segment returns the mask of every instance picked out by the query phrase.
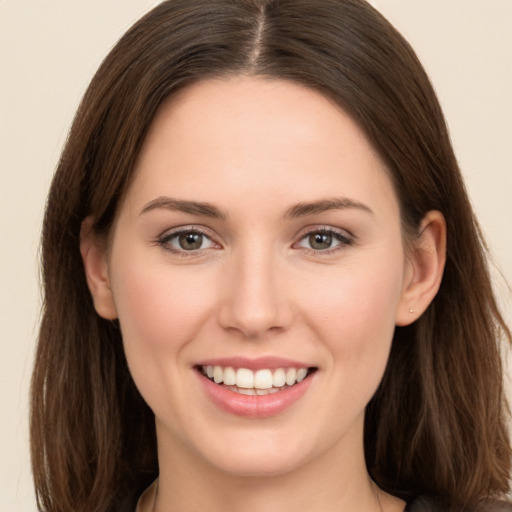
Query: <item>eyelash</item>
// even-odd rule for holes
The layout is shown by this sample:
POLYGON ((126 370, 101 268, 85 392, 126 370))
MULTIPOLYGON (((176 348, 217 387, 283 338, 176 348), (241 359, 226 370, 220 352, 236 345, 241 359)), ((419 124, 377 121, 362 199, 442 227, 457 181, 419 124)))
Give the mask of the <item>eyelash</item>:
POLYGON ((322 228, 312 228, 301 234, 299 240, 293 245, 295 246, 313 235, 317 235, 318 234, 332 237, 333 241, 339 242, 339 244, 324 250, 321 250, 312 248, 302 247, 308 255, 325 256, 333 254, 355 244, 355 238, 350 234, 346 232, 341 232, 332 228, 320 227, 322 228))
POLYGON ((200 235, 205 239, 209 240, 214 245, 220 245, 213 241, 211 236, 210 236, 203 230, 194 226, 179 228, 170 232, 167 232, 157 238, 155 242, 165 250, 181 257, 190 257, 197 256, 200 252, 206 249, 189 250, 173 248, 170 243, 173 239, 177 239, 180 235, 187 234, 195 234, 200 235))
MULTIPOLYGON (((299 240, 292 245, 293 248, 300 248, 310 255, 322 256, 332 254, 344 249, 355 244, 355 240, 353 236, 347 233, 343 233, 334 229, 322 227, 310 229, 300 235, 299 240), (318 234, 328 236, 340 243, 324 250, 304 247, 296 247, 310 236, 318 234)), ((199 253, 211 247, 193 250, 179 249, 173 248, 169 242, 184 234, 195 234, 200 235, 206 239, 213 245, 221 246, 216 242, 203 230, 194 226, 179 228, 171 232, 167 232, 156 239, 155 243, 160 246, 165 250, 182 257, 191 257, 198 256, 199 253)))

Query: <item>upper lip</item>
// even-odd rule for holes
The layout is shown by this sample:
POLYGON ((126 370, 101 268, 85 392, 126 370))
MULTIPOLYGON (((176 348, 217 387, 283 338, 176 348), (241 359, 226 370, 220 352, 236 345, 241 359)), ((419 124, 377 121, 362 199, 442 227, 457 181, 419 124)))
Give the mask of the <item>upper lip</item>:
POLYGON ((202 360, 193 366, 215 366, 239 368, 244 368, 256 371, 262 369, 295 368, 310 368, 315 366, 313 365, 296 360, 286 358, 270 356, 263 357, 256 358, 238 357, 229 357, 209 359, 202 360))

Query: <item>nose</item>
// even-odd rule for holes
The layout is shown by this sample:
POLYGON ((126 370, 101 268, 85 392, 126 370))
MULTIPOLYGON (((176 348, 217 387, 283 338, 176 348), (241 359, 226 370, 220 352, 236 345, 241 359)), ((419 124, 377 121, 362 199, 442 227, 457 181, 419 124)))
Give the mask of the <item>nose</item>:
POLYGON ((235 255, 229 263, 227 271, 223 275, 221 286, 222 290, 218 313, 219 322, 224 329, 240 332, 244 337, 253 339, 261 337, 270 332, 276 332, 284 330, 290 325, 293 315, 293 310, 290 299, 287 295, 286 279, 271 250, 248 251, 235 255))

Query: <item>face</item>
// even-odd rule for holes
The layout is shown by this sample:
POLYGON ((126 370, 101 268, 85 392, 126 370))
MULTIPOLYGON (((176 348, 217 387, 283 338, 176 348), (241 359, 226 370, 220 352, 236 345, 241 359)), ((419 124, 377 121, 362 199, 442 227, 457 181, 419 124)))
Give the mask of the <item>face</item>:
POLYGON ((237 76, 230 79, 205 81, 182 91, 163 106, 154 121, 137 162, 134 179, 121 206, 111 235, 106 261, 113 313, 119 319, 129 366, 139 390, 155 414, 160 455, 177 452, 185 460, 241 475, 280 474, 335 454, 361 459, 364 410, 383 376, 398 312, 403 306, 408 270, 400 226, 399 205, 385 168, 357 125, 340 109, 317 92, 290 83, 237 76))

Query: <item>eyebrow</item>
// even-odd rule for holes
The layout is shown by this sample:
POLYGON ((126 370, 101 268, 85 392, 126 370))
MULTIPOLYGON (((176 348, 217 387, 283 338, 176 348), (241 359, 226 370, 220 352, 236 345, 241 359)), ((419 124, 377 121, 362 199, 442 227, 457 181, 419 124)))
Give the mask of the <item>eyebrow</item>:
POLYGON ((330 210, 357 209, 367 212, 373 215, 375 213, 368 206, 363 203, 347 198, 337 197, 311 202, 302 202, 295 205, 287 210, 285 217, 290 218, 296 218, 314 214, 322 213, 330 210))
MULTIPOLYGON (((221 220, 226 220, 228 215, 211 203, 177 199, 164 196, 161 196, 149 202, 144 206, 139 214, 140 215, 156 209, 164 209, 183 212, 194 215, 204 216, 221 220)), ((287 218, 297 218, 324 212, 331 210, 350 209, 358 209, 369 213, 373 215, 374 213, 368 206, 363 203, 347 198, 334 197, 311 202, 302 202, 293 206, 286 211, 284 217, 287 218)))
POLYGON ((164 209, 178 211, 194 215, 204 216, 217 219, 225 220, 228 216, 218 208, 210 203, 193 201, 176 199, 168 197, 162 196, 151 201, 144 206, 139 214, 140 215, 156 209, 164 209))

